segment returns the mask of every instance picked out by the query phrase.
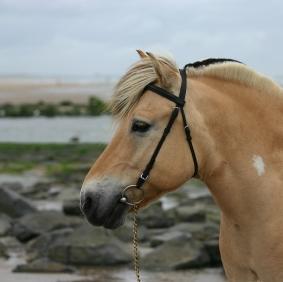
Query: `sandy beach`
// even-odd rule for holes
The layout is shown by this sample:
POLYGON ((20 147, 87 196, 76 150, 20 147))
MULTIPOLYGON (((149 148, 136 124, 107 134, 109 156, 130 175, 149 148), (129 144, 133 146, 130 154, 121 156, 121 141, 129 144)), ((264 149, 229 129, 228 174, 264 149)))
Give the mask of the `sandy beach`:
POLYGON ((74 82, 52 79, 18 79, 0 78, 0 104, 9 103, 15 104, 30 103, 35 103, 41 101, 55 103, 63 101, 71 101, 77 103, 85 103, 90 96, 95 96, 107 101, 112 94, 114 82, 96 82, 88 81, 74 82))

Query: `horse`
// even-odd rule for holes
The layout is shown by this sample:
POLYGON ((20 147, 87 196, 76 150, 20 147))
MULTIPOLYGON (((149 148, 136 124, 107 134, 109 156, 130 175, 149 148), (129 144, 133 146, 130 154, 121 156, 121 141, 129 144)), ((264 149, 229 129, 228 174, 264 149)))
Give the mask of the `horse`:
POLYGON ((134 190, 130 196, 124 194, 130 185, 135 188, 137 179, 144 178, 142 190, 143 196, 139 201, 139 208, 143 208, 166 193, 173 191, 193 177, 198 178, 206 184, 221 212, 219 243, 221 257, 228 282, 283 282, 283 89, 275 82, 238 61, 226 59, 210 59, 190 64, 184 69, 187 95, 183 107, 184 113, 189 125, 191 140, 197 163, 197 174, 193 157, 185 137, 182 115, 178 114, 157 156, 149 177, 145 178, 141 174, 151 158, 155 147, 159 144, 173 108, 178 108, 173 101, 156 94, 148 85, 154 85, 177 97, 183 82, 177 66, 173 59, 138 50, 140 58, 118 82, 111 100, 111 107, 114 118, 117 122, 117 128, 111 141, 86 175, 81 192, 81 208, 90 223, 112 229, 122 225, 128 212, 134 209, 126 203, 138 196, 134 190))

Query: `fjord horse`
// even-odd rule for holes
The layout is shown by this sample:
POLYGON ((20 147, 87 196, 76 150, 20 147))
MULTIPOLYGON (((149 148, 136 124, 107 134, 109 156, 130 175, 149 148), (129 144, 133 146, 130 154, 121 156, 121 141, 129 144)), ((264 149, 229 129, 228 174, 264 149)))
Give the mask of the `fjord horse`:
MULTIPOLYGON (((220 244, 221 255, 227 278, 231 282, 283 282, 283 92, 282 88, 270 79, 235 61, 213 59, 190 64, 186 70, 187 80, 187 93, 184 111, 190 126, 191 134, 199 169, 196 177, 206 183, 221 211, 220 244)), ((81 193, 81 205, 86 217, 92 224, 112 228, 122 225, 130 207, 120 201, 122 191, 127 185, 134 184, 148 162, 168 121, 174 103, 148 90, 144 91, 146 85, 152 83, 178 96, 181 83, 180 71, 172 60, 139 51, 141 59, 128 70, 118 83, 112 99, 112 112, 118 123, 118 127, 112 140, 86 176, 81 193)), ((185 137, 182 119, 179 114, 157 157, 149 178, 143 186, 144 198, 140 205, 145 206, 168 192, 176 189, 193 176, 194 164, 185 137)))

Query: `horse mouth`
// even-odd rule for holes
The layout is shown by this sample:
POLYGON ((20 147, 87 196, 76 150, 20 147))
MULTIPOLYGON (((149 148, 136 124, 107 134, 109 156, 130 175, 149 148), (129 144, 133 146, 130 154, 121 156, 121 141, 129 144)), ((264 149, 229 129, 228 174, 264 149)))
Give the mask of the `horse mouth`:
POLYGON ((100 216, 98 210, 97 210, 91 214, 85 214, 87 219, 89 223, 95 226, 102 226, 107 229, 115 229, 123 225, 124 223, 129 210, 129 207, 125 204, 119 202, 112 206, 109 210, 108 208, 106 213, 100 216))
POLYGON ((118 203, 114 208, 110 214, 105 219, 103 226, 108 229, 115 229, 123 225, 125 221, 129 208, 128 206, 122 203, 118 203))

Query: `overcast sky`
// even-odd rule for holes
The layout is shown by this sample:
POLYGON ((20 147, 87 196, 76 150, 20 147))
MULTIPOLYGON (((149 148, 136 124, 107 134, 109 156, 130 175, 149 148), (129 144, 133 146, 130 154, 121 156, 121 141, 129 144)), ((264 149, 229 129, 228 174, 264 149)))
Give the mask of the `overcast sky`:
POLYGON ((141 0, 0 0, 0 74, 72 75, 87 76, 94 76, 98 74, 114 76, 120 76, 130 64, 137 60, 136 49, 158 52, 158 51, 172 53, 180 67, 186 63, 209 57, 226 57, 238 59, 267 74, 274 76, 283 75, 283 0, 141 0))

